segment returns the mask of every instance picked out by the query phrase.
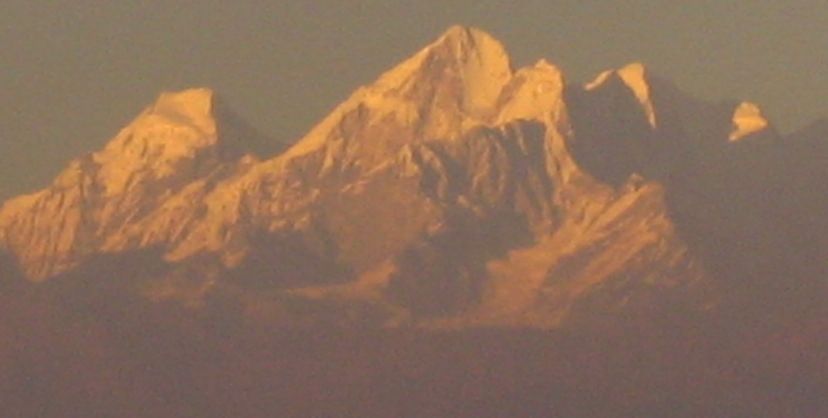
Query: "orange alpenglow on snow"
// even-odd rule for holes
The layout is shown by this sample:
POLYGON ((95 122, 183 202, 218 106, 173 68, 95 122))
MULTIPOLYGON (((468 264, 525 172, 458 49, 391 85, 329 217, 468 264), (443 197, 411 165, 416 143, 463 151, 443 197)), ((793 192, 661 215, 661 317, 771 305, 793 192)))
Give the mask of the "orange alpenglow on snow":
MULTIPOLYGON (((734 108, 697 100, 658 80, 640 62, 604 72, 587 85, 568 84, 559 68, 545 60, 514 70, 503 44, 481 30, 457 26, 353 94, 291 147, 257 159, 248 149, 250 134, 208 88, 163 94, 101 150, 73 161, 47 189, 8 201, 0 211, 0 247, 14 256, 30 280, 48 280, 107 255, 156 250, 167 269, 143 289, 145 297, 186 301, 195 307, 212 292, 229 291, 256 310, 288 311, 303 306, 351 309, 386 325, 409 323, 431 326, 513 324, 559 327, 589 302, 595 311, 649 310, 650 293, 669 293, 684 300, 691 309, 708 309, 724 298, 714 269, 753 275, 764 260, 787 257, 784 235, 760 234, 750 218, 731 217, 732 208, 755 208, 763 213, 787 213, 765 198, 769 187, 786 190, 786 176, 771 175, 795 158, 754 156, 734 141, 762 131, 776 135, 755 104, 744 103, 734 108), (749 163, 771 179, 744 179, 737 164, 749 163), (739 256, 711 249, 734 248, 739 256), (264 287, 272 297, 257 299, 264 287)), ((802 175, 803 185, 819 177, 802 175)))

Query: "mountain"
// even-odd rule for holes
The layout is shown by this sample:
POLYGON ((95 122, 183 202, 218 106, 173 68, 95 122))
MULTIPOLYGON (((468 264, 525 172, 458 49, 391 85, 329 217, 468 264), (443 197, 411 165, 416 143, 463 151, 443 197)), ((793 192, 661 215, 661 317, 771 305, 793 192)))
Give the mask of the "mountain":
POLYGON ((554 328, 573 324, 716 316, 738 321, 799 318, 815 309, 824 295, 828 223, 820 216, 828 207, 824 185, 825 130, 818 127, 786 138, 778 134, 757 105, 747 102, 709 103, 694 99, 638 63, 605 72, 586 85, 568 83, 559 69, 546 61, 515 70, 502 44, 481 30, 454 26, 433 43, 351 95, 305 136, 286 148, 255 133, 208 89, 163 94, 101 150, 75 160, 46 189, 7 201, 0 211, 0 243, 31 281, 47 283, 121 283, 112 290, 207 311, 231 304, 247 319, 287 324, 324 323, 450 328, 490 325, 554 328))

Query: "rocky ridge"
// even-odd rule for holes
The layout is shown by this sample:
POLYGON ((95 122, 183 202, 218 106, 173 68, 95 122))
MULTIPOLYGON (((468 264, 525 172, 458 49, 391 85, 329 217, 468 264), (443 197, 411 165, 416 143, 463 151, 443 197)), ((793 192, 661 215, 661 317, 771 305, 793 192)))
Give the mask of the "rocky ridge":
MULTIPOLYGON (((706 313, 778 293, 778 287, 763 284, 786 273, 794 283, 811 273, 793 268, 802 258, 784 249, 807 224, 769 232, 763 223, 795 209, 764 199, 769 190, 789 190, 773 175, 787 169, 789 156, 778 150, 781 139, 754 104, 709 104, 688 97, 638 64, 605 72, 587 86, 568 84, 559 69, 545 61, 515 71, 502 44, 478 29, 454 27, 427 47, 352 95, 294 145, 262 160, 253 155, 254 144, 262 144, 238 118, 228 116, 208 89, 164 94, 100 151, 73 161, 48 189, 8 201, 0 211, 0 241, 32 281, 51 280, 95 264, 100 257, 154 250, 163 269, 149 277, 125 261, 118 274, 135 277, 137 292, 153 300, 177 300, 197 308, 228 297, 242 306, 246 316, 293 323, 311 320, 372 322, 389 327, 409 323, 440 327, 499 324, 553 327, 580 320, 635 316, 656 317, 666 308, 706 313), (758 283, 749 295, 738 288, 746 279, 758 283)), ((795 179, 807 183, 810 170, 803 170, 795 179)), ((811 210, 825 208, 817 197, 811 210)))

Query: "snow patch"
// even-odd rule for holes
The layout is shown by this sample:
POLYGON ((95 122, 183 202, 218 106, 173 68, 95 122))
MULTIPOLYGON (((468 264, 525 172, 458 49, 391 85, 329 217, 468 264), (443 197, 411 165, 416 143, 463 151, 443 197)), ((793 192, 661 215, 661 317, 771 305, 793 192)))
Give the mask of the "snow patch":
POLYGON ((646 68, 640 63, 632 63, 618 70, 618 74, 627 86, 631 89, 644 110, 651 127, 656 128, 656 117, 654 107, 651 98, 650 86, 646 78, 646 68))
POLYGON ((732 120, 732 129, 728 139, 732 142, 740 140, 745 137, 763 130, 769 126, 769 123, 762 113, 760 108, 756 104, 749 102, 742 102, 735 109, 732 120))
POLYGON ((97 179, 104 187, 108 195, 118 194, 126 189, 136 173, 157 178, 161 178, 173 175, 179 168, 177 163, 184 160, 193 160, 199 157, 201 150, 218 145, 217 122, 214 115, 215 93, 209 89, 192 89, 174 93, 162 93, 154 104, 149 107, 100 151, 93 154, 93 160, 100 168, 97 179))
POLYGON ((510 95, 503 98, 498 123, 502 124, 519 119, 545 121, 549 120, 556 121, 564 110, 563 99, 563 91, 564 81, 562 73, 559 69, 545 60, 541 60, 533 66, 519 70, 513 80, 514 85, 510 95))
POLYGON ((649 83, 647 79, 647 71, 645 66, 640 63, 636 62, 627 65, 617 70, 612 70, 604 71, 591 82, 585 85, 585 89, 590 91, 598 89, 602 86, 614 75, 620 78, 623 82, 632 92, 641 106, 651 127, 656 129, 657 123, 654 106, 651 97, 651 93, 649 83))
POLYGON ((433 42, 403 62, 380 76, 373 84, 359 89, 297 143, 280 157, 285 161, 320 150, 333 137, 345 117, 355 111, 366 116, 369 126, 390 119, 401 125, 421 130, 423 136, 444 137, 457 130, 478 125, 496 116, 498 100, 504 88, 512 79, 510 59, 502 44, 487 33, 473 28, 454 26, 433 42))

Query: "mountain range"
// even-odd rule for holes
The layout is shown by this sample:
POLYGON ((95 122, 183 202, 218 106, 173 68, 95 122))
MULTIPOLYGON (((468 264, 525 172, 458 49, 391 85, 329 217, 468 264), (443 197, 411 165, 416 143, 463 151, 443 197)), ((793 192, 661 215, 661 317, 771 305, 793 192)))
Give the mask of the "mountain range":
POLYGON ((710 103, 693 98, 638 63, 605 72, 586 85, 568 83, 559 68, 545 61, 515 70, 502 44, 483 31, 458 26, 353 94, 297 142, 270 140, 246 124, 209 88, 163 94, 100 150, 74 159, 45 190, 7 200, 0 210, 0 247, 8 254, 4 268, 33 283, 114 282, 121 291, 201 309, 212 303, 234 301, 248 318, 286 323, 331 322, 392 327, 407 325, 444 328, 493 325, 556 328, 569 323, 624 318, 656 319, 670 312, 685 315, 758 315, 764 320, 801 316, 818 308, 824 298, 828 247, 827 127, 823 121, 792 135, 780 135, 755 103, 741 102, 710 103))
POLYGON ((75 158, 45 189, 4 202, 0 216, 0 416, 228 417, 313 416, 624 416, 749 417, 826 416, 828 256, 828 118, 791 134, 779 133, 757 104, 741 101, 710 102, 694 98, 638 62, 603 72, 587 84, 569 82, 558 67, 544 60, 516 70, 502 44, 482 30, 457 26, 350 96, 299 140, 274 139, 250 126, 213 90, 202 88, 162 94, 100 150, 75 158))

